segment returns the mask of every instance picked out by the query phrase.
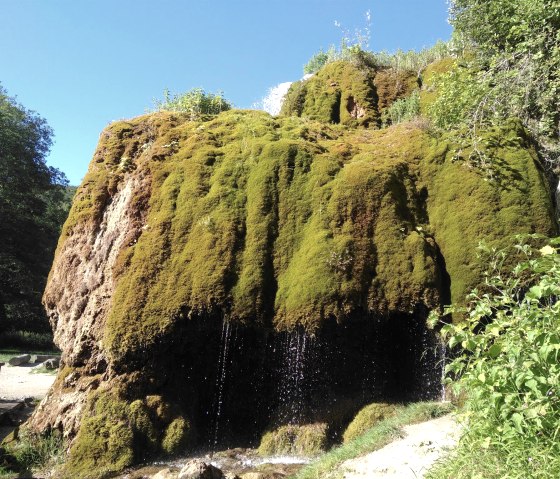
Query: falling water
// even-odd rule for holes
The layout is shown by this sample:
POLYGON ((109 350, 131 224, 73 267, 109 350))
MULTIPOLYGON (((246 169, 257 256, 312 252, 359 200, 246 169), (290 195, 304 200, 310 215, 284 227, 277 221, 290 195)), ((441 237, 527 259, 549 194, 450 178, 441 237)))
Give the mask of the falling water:
POLYGON ((446 391, 445 384, 444 379, 445 381, 445 375, 446 371, 445 371, 447 359, 447 348, 445 340, 441 340, 440 347, 440 356, 441 378, 441 401, 446 401, 446 391))
POLYGON ((308 352, 309 346, 313 339, 303 331, 298 330, 294 332, 285 333, 283 340, 283 351, 280 388, 280 403, 281 418, 282 422, 292 424, 298 423, 304 417, 305 395, 307 376, 307 369, 308 352))
POLYGON ((218 443, 220 420, 224 397, 224 392, 227 375, 231 334, 231 330, 232 330, 230 322, 224 319, 223 322, 219 354, 218 363, 218 370, 216 378, 216 400, 215 404, 214 433, 210 447, 212 453, 215 451, 218 443))

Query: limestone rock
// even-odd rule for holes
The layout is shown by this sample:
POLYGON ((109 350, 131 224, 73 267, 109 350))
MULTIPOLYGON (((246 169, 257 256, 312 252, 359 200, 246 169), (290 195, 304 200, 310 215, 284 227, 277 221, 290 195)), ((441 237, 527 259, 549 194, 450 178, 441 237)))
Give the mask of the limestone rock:
POLYGON ((177 479, 223 479, 223 475, 221 470, 215 467, 200 460, 191 460, 182 468, 179 474, 177 479))
POLYGON ((372 72, 351 74, 355 66, 335 65, 316 79, 317 92, 306 87, 301 116, 274 118, 263 112, 233 110, 197 122, 180 113, 162 112, 111 124, 104 131, 62 233, 43 299, 62 358, 58 378, 27 424, 33 431, 60 430, 71 441, 65 476, 75 478, 110 475, 138 461, 165 454, 179 454, 214 439, 217 385, 223 389, 220 430, 247 442, 270 428, 296 420, 329 424, 336 419, 329 405, 336 404, 339 419, 360 408, 364 383, 374 389, 406 386, 406 398, 437 397, 440 374, 437 361, 434 335, 424 327, 428 310, 459 300, 483 278, 484 263, 476 257, 478 242, 484 238, 491 247, 503 246, 511 234, 530 232, 548 234, 556 232, 548 188, 531 145, 518 122, 485 132, 500 182, 485 181, 484 174, 457 161, 452 144, 411 123, 377 130, 383 108, 402 93, 390 88, 391 77, 372 72), (438 374, 429 391, 423 377, 438 374), (339 115, 339 125, 332 125, 330 114, 339 115))
POLYGON ((12 366, 20 366, 29 363, 31 356, 28 354, 24 354, 14 357, 13 357, 9 360, 9 364, 12 366))
POLYGON ((49 358, 51 359, 47 359, 44 363, 45 368, 49 370, 53 370, 58 368, 60 364, 60 359, 58 358, 49 358))
POLYGON ((151 477, 151 479, 177 479, 177 473, 168 468, 167 468, 160 471, 151 477))

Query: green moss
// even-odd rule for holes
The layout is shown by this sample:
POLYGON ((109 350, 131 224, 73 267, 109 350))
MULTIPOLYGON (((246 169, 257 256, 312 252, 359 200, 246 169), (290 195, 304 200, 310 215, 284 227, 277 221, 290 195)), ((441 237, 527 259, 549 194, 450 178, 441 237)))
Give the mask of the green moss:
POLYGON ((343 435, 343 442, 348 443, 360 436, 380 422, 394 415, 397 411, 397 407, 393 404, 379 403, 372 403, 361 409, 346 429, 343 435))
POLYGON ((378 115, 375 88, 373 84, 375 73, 371 68, 361 68, 350 62, 338 61, 329 64, 324 67, 315 75, 306 81, 298 82, 292 85, 281 110, 281 115, 296 115, 328 123, 338 123, 350 126, 365 126, 378 123, 378 115))
POLYGON ((174 454, 182 450, 188 443, 190 429, 188 420, 182 417, 170 418, 169 412, 172 408, 159 395, 131 401, 117 392, 97 391, 90 395, 78 434, 70 450, 69 459, 64 468, 63 474, 65 478, 88 479, 98 479, 108 477, 139 461, 154 457, 161 453, 174 454))
POLYGON ((184 451, 187 446, 189 441, 190 425, 184 418, 180 417, 173 419, 166 429, 161 445, 164 452, 171 455, 174 455, 184 451))
MULTIPOLYGON (((224 315, 230 319, 287 329, 301 325, 313 332, 328 315, 341 320, 351 314, 382 314, 414 311, 418 305, 437 307, 446 293, 446 272, 451 275, 451 288, 455 301, 481 278, 475 251, 479 240, 523 232, 549 232, 554 229, 548 192, 532 151, 515 125, 489 134, 492 155, 497 158, 500 181, 488 182, 479 171, 452 159, 455 146, 409 124, 381 130, 354 130, 295 117, 273 118, 261 112, 231 110, 205 122, 190 122, 161 114, 134 119, 101 138, 100 151, 126 151, 137 169, 120 175, 119 183, 141 172, 148 180, 142 205, 146 223, 135 243, 128 244, 117 257, 118 280, 103 338, 113 360, 125 368, 131 356, 140 355, 172 334, 177 323, 191 316, 224 315), (150 130, 149 148, 138 146, 146 143, 150 130), (116 147, 119 134, 124 146, 116 147), (525 214, 528 204, 535 214, 525 214)), ((94 159, 92 169, 110 171, 120 153, 107 156, 107 165, 94 159)), ((120 186, 109 174, 96 186, 101 190, 116 191, 120 186)))
POLYGON ((276 430, 265 433, 262 439, 258 449, 259 454, 265 456, 288 454, 303 456, 317 455, 325 450, 327 442, 327 425, 324 423, 313 423, 315 424, 297 425, 288 425, 282 426, 276 430))
POLYGON ((339 61, 328 64, 310 79, 292 84, 282 107, 281 115, 294 115, 328 123, 339 123, 349 127, 366 126, 380 126, 382 115, 389 106, 397 100, 409 96, 413 91, 418 89, 417 77, 413 72, 403 71, 387 68, 377 69, 366 65, 348 61, 339 61))
POLYGON ((461 158, 456 159, 454 150, 450 149, 444 159, 425 162, 427 186, 430 193, 427 204, 430 226, 445 261, 447 270, 451 278, 451 301, 458 304, 463 301, 467 292, 478 285, 486 265, 475 254, 478 243, 483 240, 491 247, 503 248, 510 243, 511 235, 519 233, 539 233, 552 236, 556 231, 548 186, 540 170, 536 153, 528 141, 521 125, 517 122, 512 122, 501 128, 496 128, 484 134, 485 151, 491 160, 494 170, 493 179, 488 178, 487 173, 469 165, 461 158))
POLYGON ((108 477, 117 472, 134 463, 134 441, 133 432, 128 421, 128 404, 112 394, 98 394, 90 403, 90 411, 83 419, 76 439, 70 451, 69 459, 64 468, 63 478, 96 479, 108 477))

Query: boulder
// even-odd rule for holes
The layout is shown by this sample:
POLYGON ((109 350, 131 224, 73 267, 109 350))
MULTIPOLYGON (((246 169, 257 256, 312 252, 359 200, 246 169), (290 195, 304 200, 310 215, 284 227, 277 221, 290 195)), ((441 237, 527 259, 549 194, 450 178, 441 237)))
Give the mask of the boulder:
POLYGON ((8 363, 12 366, 20 366, 29 363, 31 356, 28 354, 24 354, 11 358, 8 363))
POLYGON ((49 370, 53 370, 58 368, 60 364, 60 358, 51 358, 44 362, 44 364, 45 368, 49 370))
POLYGON ((50 359, 57 358, 59 357, 56 355, 43 355, 39 354, 35 356, 35 361, 33 361, 37 364, 42 363, 50 359))
POLYGON ((168 468, 167 468, 160 471, 151 477, 151 479, 177 479, 177 473, 168 468))
POLYGON ((223 479, 224 477, 222 471, 210 464, 208 464, 200 460, 194 460, 188 461, 185 465, 180 471, 177 479, 223 479))

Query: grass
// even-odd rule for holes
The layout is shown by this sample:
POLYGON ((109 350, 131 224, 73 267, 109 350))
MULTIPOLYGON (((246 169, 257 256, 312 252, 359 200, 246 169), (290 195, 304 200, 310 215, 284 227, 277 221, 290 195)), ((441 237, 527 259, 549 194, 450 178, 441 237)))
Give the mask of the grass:
POLYGON ((17 477, 34 477, 28 474, 33 470, 51 469, 63 462, 65 445, 62 435, 58 432, 43 435, 32 433, 26 431, 21 433, 17 441, 4 445, 0 449, 0 461, 4 464, 0 464, 0 479, 5 479, 17 477))
POLYGON ((425 479, 472 479, 476 478, 493 479, 500 479, 504 478, 513 479, 550 479, 560 477, 560 447, 556 444, 535 442, 535 438, 519 437, 519 440, 514 443, 509 442, 506 447, 498 445, 484 444, 483 438, 472 437, 467 433, 461 440, 457 448, 450 454, 440 459, 428 473, 425 479))
POLYGON ((402 436, 402 426, 421 422, 447 414, 452 410, 453 406, 449 404, 430 402, 424 402, 398 407, 395 415, 378 423, 362 435, 345 444, 331 450, 298 472, 292 479, 316 479, 337 476, 328 475, 339 466, 342 462, 379 449, 402 436))

